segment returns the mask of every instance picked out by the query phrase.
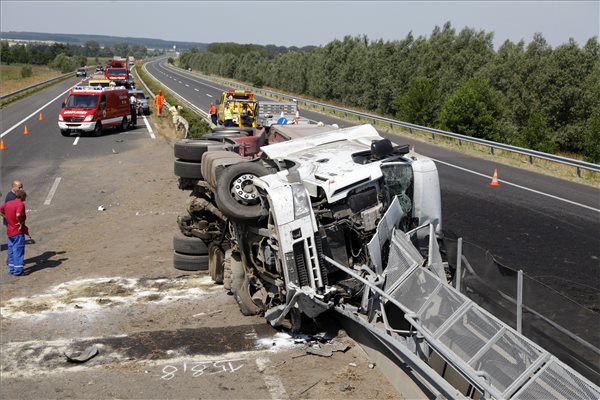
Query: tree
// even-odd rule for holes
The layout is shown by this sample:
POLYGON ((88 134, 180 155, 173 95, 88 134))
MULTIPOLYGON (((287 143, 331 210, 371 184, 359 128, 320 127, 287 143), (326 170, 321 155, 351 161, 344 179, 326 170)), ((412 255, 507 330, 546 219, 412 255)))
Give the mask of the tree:
POLYGON ((504 137, 502 127, 502 119, 505 111, 498 93, 490 87, 487 81, 479 79, 471 79, 460 86, 447 98, 442 107, 440 115, 440 123, 443 129, 469 136, 495 141, 502 141, 504 137))
POLYGON ((587 122, 583 132, 583 153, 589 161, 596 163, 600 163, 600 107, 597 107, 587 122))
POLYGON ((545 119, 541 113, 537 111, 533 111, 528 119, 527 126, 523 130, 521 136, 521 146, 531 149, 549 153, 553 153, 556 149, 556 145, 552 133, 548 127, 545 119))
POLYGON ((101 48, 100 47, 99 43, 93 40, 91 40, 85 42, 83 51, 85 56, 92 57, 97 57, 100 53, 101 48))
POLYGON ((432 127, 436 125, 437 118, 439 110, 439 92, 433 80, 421 76, 414 78, 411 82, 407 91, 400 97, 394 101, 394 108, 396 112, 396 116, 402 120, 415 124, 432 127))

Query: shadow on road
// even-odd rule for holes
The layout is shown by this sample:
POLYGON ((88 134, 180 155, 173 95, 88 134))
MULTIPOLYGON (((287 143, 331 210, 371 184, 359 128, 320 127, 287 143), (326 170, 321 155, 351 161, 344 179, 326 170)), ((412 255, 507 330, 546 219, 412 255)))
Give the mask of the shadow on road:
POLYGON ((24 275, 28 275, 46 268, 55 268, 62 264, 62 262, 68 260, 68 258, 63 258, 51 259, 55 256, 67 253, 64 251, 47 251, 35 257, 32 257, 24 260, 25 267, 24 270, 24 275), (27 265, 34 264, 31 266, 27 265))

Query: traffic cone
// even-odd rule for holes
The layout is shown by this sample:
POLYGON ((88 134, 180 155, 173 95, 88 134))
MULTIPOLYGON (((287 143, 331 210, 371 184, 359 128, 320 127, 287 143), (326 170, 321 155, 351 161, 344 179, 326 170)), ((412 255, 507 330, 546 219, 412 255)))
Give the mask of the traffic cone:
POLYGON ((492 180, 489 185, 495 187, 500 186, 500 183, 498 179, 498 175, 497 168, 495 168, 492 180))
POLYGON ((39 117, 39 121, 42 121, 43 120, 43 116, 42 112, 40 112, 39 117))
POLYGON ((29 133, 27 126, 25 126, 24 129, 24 135, 28 135, 29 133))
POLYGON ((3 140, 4 139, 0 139, 0 151, 4 151, 6 150, 6 146, 3 140))

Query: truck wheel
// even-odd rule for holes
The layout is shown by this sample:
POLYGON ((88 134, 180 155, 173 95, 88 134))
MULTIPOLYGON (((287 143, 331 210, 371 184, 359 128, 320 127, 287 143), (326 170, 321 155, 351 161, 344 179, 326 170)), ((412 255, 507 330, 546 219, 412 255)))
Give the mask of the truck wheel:
POLYGON ((174 252, 174 267, 177 269, 187 271, 207 271, 208 267, 208 255, 191 255, 174 252))
POLYGON ((237 289, 233 291, 235 299, 239 307, 242 314, 246 316, 259 315, 263 310, 254 303, 250 294, 250 285, 249 281, 248 276, 245 276, 241 284, 237 289))
POLYGON ((252 183, 252 179, 270 174, 270 171, 262 165, 255 162, 244 162, 242 163, 234 164, 226 168, 219 178, 220 183, 217 187, 216 194, 216 202, 218 207, 227 217, 240 222, 253 222, 265 216, 264 210, 257 190, 252 183))
POLYGON ((174 172, 176 176, 183 178, 198 180, 203 180, 201 172, 201 164, 198 162, 194 162, 179 160, 175 160, 174 165, 174 172))
POLYGON ((208 266, 209 274, 213 281, 217 284, 223 284, 224 274, 224 254, 221 248, 216 245, 212 244, 208 247, 209 262, 209 268, 208 266))
POLYGON ((61 130, 61 135, 66 137, 69 136, 70 136, 70 132, 67 128, 67 130, 62 130, 61 128, 60 132, 61 130))
POLYGON ((128 126, 128 121, 126 117, 123 117, 121 125, 119 127, 119 131, 122 132, 126 131, 128 126))
POLYGON ((98 137, 102 135, 102 125, 100 121, 97 121, 93 132, 94 136, 98 137))
POLYGON ((176 232, 173 237, 173 248, 175 252, 180 253, 191 255, 208 255, 208 249, 204 241, 196 237, 191 236, 186 236, 180 232, 176 232))
POLYGON ((227 150, 231 145, 213 141, 205 140, 182 139, 176 142, 174 146, 174 152, 175 158, 186 161, 191 161, 199 163, 201 162, 203 154, 208 151, 217 150, 227 150))

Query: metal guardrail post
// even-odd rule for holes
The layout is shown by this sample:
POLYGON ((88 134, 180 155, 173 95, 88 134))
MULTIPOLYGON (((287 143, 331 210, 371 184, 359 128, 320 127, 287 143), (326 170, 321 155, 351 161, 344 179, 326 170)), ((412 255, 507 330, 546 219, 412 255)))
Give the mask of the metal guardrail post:
POLYGON ((523 292, 523 271, 519 269, 518 273, 517 278, 517 314, 516 329, 518 333, 522 333, 522 314, 523 292))
POLYGON ((455 287, 459 292, 461 291, 462 271, 462 253, 463 241, 462 237, 458 238, 457 247, 457 263, 455 279, 455 287))

